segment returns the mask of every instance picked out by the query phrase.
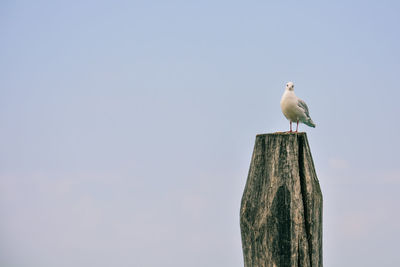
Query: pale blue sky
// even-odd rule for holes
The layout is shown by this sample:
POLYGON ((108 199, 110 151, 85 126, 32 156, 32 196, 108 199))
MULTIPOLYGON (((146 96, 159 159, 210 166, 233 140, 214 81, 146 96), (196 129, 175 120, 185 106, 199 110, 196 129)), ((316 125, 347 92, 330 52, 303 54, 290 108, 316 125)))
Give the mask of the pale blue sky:
POLYGON ((290 125, 280 112, 279 102, 287 81, 294 81, 296 94, 307 101, 316 129, 301 125, 299 130, 307 132, 324 198, 324 267, 395 266, 400 263, 397 243, 400 237, 398 206, 400 200, 399 127, 400 17, 400 4, 395 1, 314 1, 303 2, 293 1, 103 1, 1 1, 0 6, 0 217, 0 265, 10 267, 157 266, 230 267, 243 266, 239 224, 239 208, 256 134, 287 130, 290 125))

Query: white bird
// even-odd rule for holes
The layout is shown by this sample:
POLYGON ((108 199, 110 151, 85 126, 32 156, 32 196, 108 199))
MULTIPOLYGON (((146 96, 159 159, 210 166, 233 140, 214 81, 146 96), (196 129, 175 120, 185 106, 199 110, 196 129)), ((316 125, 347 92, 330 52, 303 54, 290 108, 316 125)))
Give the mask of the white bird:
POLYGON ((294 92, 294 86, 293 82, 288 82, 286 85, 285 91, 283 95, 280 103, 282 111, 284 115, 290 122, 290 132, 292 132, 292 122, 296 122, 297 124, 296 128, 296 132, 298 132, 298 127, 299 121, 309 126, 314 128, 316 126, 309 115, 309 111, 307 106, 305 102, 296 96, 294 92))

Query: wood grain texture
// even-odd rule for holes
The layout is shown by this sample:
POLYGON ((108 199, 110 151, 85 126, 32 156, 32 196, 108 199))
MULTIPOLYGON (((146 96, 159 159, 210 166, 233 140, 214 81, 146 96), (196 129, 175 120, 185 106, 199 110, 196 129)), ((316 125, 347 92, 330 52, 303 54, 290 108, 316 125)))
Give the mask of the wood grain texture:
POLYGON ((274 133, 257 135, 248 176, 241 203, 240 222, 245 267, 296 267, 322 267, 322 196, 307 138, 306 133, 274 133))

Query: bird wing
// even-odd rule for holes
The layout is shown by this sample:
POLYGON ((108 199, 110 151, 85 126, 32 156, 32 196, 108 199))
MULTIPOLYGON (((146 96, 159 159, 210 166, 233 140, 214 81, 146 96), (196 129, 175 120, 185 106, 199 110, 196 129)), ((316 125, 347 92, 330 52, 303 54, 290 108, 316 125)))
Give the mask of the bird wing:
POLYGON ((302 108, 304 111, 307 117, 309 117, 309 112, 308 108, 306 104, 303 100, 299 99, 298 100, 298 107, 302 108))

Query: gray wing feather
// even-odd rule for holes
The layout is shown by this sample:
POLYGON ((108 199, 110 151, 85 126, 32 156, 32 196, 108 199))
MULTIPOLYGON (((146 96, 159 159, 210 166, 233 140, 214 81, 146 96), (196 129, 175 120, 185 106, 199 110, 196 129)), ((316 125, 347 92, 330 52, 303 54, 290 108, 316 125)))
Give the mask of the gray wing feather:
POLYGON ((298 106, 303 109, 307 117, 309 117, 309 112, 308 108, 306 104, 303 100, 299 99, 298 100, 298 106))

